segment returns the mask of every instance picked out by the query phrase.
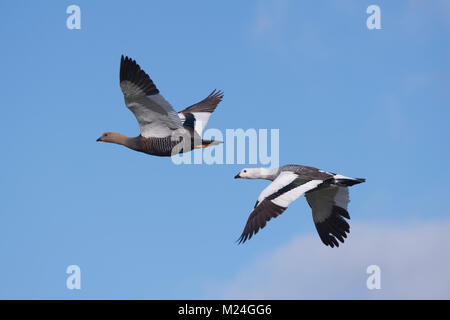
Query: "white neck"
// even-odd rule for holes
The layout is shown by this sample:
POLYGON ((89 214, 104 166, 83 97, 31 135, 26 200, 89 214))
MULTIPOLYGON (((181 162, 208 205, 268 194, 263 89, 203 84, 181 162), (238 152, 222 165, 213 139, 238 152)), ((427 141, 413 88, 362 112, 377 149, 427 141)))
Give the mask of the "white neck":
POLYGON ((259 168, 258 169, 258 175, 260 179, 265 179, 273 181, 277 176, 278 170, 278 168, 273 169, 259 168))

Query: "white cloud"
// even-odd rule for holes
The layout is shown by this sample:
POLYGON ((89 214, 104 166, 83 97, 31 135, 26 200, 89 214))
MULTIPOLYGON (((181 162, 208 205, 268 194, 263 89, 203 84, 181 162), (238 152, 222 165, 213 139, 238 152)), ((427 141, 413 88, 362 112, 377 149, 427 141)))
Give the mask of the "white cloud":
POLYGON ((442 221, 414 223, 406 226, 386 224, 373 226, 369 225, 352 225, 351 233, 347 241, 341 247, 333 249, 322 245, 318 236, 314 235, 298 237, 288 244, 260 258, 243 269, 231 282, 222 288, 222 297, 240 299, 412 299, 450 299, 450 252, 448 248, 450 241, 450 221, 442 221), (381 290, 368 290, 366 286, 367 277, 366 268, 373 264, 381 267, 381 290))

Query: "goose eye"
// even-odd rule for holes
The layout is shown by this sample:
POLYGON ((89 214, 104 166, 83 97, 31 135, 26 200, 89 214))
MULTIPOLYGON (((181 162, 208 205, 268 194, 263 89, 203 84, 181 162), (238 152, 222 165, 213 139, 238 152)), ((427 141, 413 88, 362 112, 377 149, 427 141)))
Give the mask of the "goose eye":
POLYGON ((246 173, 248 171, 245 170, 242 172, 246 173))

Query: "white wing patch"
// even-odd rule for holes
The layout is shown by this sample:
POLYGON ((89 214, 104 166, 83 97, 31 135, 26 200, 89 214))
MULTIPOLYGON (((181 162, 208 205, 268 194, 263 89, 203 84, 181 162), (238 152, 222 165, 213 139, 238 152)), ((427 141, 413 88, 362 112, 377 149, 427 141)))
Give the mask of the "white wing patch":
POLYGON ((211 113, 207 112, 194 112, 193 114, 196 120, 195 123, 195 131, 201 136, 202 136, 202 132, 206 126, 207 123, 211 115, 211 113))
MULTIPOLYGON (((207 124, 210 117, 212 113, 208 112, 191 112, 195 119, 195 121, 194 130, 199 134, 197 135, 202 136, 202 133, 207 124)), ((178 116, 183 124, 185 120, 187 120, 186 119, 185 115, 181 112, 180 113, 179 111, 178 116)))
POLYGON ((285 172, 281 172, 279 176, 268 186, 262 191, 258 198, 258 202, 260 203, 266 198, 292 182, 297 178, 298 178, 298 175, 292 172, 288 171, 283 171, 285 172))
POLYGON ((289 205, 291 203, 303 194, 308 191, 312 190, 322 183, 324 181, 322 180, 312 180, 299 186, 283 194, 272 200, 272 202, 279 206, 287 208, 289 205))

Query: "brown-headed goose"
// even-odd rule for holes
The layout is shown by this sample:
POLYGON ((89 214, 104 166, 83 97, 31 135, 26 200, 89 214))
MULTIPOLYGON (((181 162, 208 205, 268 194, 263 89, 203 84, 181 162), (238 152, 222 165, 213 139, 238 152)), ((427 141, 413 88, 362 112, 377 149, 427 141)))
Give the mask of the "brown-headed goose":
POLYGON ((119 133, 105 132, 97 141, 116 143, 137 151, 158 156, 169 156, 173 154, 190 151, 196 148, 203 148, 221 143, 220 141, 206 140, 201 139, 202 131, 212 113, 223 98, 223 92, 214 90, 203 100, 177 113, 159 92, 152 80, 133 59, 122 56, 120 67, 120 86, 124 96, 126 106, 131 110, 137 119, 140 129, 140 135, 136 137, 128 137, 119 133))
POLYGON ((303 194, 312 210, 313 221, 323 243, 332 247, 339 246, 338 239, 342 244, 350 231, 349 225, 344 218, 350 219, 347 209, 349 198, 348 187, 365 181, 365 179, 357 178, 351 178, 317 169, 312 167, 297 165, 286 165, 276 169, 254 168, 242 170, 235 178, 256 179, 266 179, 273 182, 262 191, 249 217, 243 232, 238 241, 242 243, 249 239, 266 225, 267 221, 278 216, 295 200, 303 194))

